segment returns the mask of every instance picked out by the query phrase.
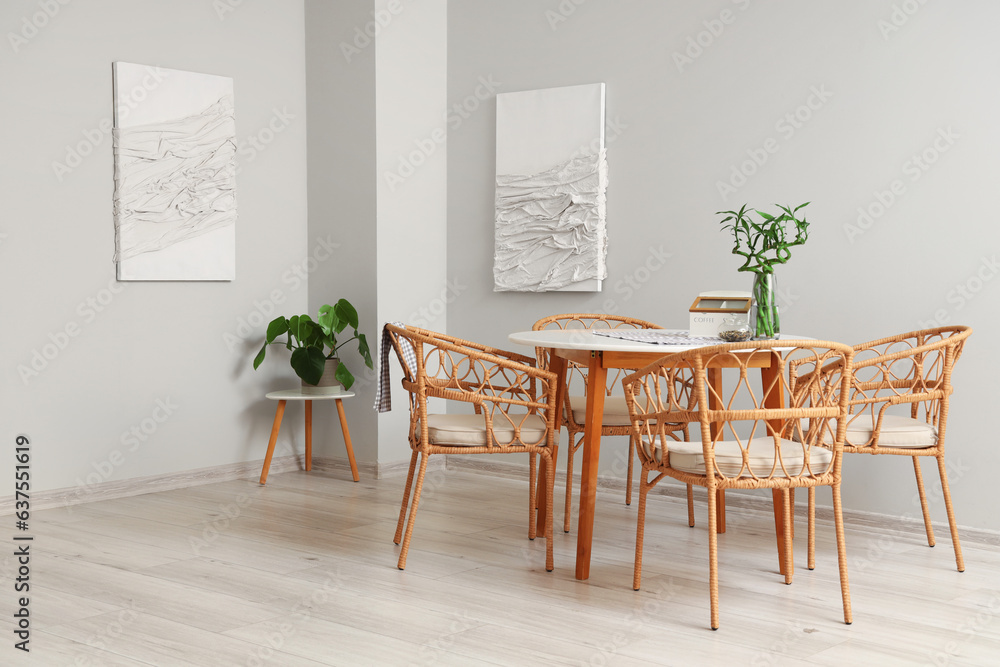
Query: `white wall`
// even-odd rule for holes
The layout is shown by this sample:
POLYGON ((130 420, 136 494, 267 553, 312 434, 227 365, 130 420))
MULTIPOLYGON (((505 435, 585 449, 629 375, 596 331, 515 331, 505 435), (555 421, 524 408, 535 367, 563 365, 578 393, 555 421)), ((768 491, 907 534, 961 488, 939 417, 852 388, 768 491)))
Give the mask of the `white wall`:
MULTIPOLYGON (((32 437, 33 491, 78 487, 85 498, 88 483, 120 480, 251 460, 263 457, 275 405, 262 394, 290 383, 288 365, 270 357, 256 374, 250 364, 272 310, 300 312, 306 307, 307 285, 289 272, 307 253, 304 24, 301 0, 259 3, 209 2, 202 0, 104 0, 99 3, 50 3, 60 11, 46 18, 36 0, 11 0, 0 5, 4 55, 0 59, 0 193, 4 208, 0 224, 0 279, 6 287, 0 319, 4 324, 2 437, 9 446, 19 432, 32 437), (236 281, 231 282, 115 283, 111 137, 98 129, 112 118, 111 62, 118 60, 233 77, 239 153, 236 281), (8 35, 23 31, 26 21, 44 25, 14 51, 8 35), (53 163, 66 163, 68 150, 87 154, 67 173, 55 174, 53 163), (22 378, 18 367, 30 368, 35 352, 51 356, 37 374, 22 378), (135 427, 142 439, 124 441, 135 427)), ((281 446, 302 439, 301 421, 291 410, 281 446)), ((0 461, 4 479, 12 479, 13 455, 0 461)))
MULTIPOLYGON (((810 201, 811 238, 777 274, 786 298, 782 311, 783 330, 852 343, 928 326, 933 318, 976 328, 954 378, 957 387, 949 420, 948 446, 955 469, 951 482, 960 524, 1000 530, 993 507, 991 473, 1000 463, 989 421, 999 369, 992 350, 1000 288, 994 256, 1000 249, 1000 234, 988 195, 995 189, 999 92, 990 82, 1000 63, 1000 47, 991 32, 1000 18, 1000 5, 984 0, 938 3, 867 1, 800 3, 753 0, 671 3, 654 0, 507 0, 500 2, 453 0, 449 5, 448 108, 468 102, 448 136, 448 278, 469 287, 448 310, 450 334, 506 347, 509 331, 527 329, 539 317, 560 312, 620 312, 676 327, 686 327, 688 305, 701 289, 750 289, 750 274, 737 274, 729 236, 720 232, 715 211, 751 204, 756 207, 810 201), (495 99, 476 105, 472 95, 485 79, 501 92, 596 82, 607 83, 609 277, 602 294, 494 294, 492 288, 495 99), (859 207, 874 209, 895 181, 901 194, 865 229, 858 227, 859 207), (718 186, 745 164, 750 175, 723 198, 718 186), (924 152, 935 161, 924 171, 912 160, 924 152), (892 13, 905 4, 914 14, 892 13), (671 255, 661 269, 658 254, 671 255)), ((845 507, 918 517, 911 466, 903 459, 852 457, 845 463, 845 507)), ((602 470, 621 461, 627 445, 619 438, 603 445, 602 470)), ((939 494, 932 492, 935 520, 945 519, 939 494)))

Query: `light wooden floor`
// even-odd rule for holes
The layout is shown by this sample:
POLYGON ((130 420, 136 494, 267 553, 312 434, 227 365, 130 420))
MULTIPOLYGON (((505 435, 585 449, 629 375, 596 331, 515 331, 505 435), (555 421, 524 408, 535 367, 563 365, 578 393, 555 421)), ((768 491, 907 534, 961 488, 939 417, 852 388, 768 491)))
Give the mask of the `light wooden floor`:
MULTIPOLYGON (((391 541, 404 479, 349 481, 348 476, 298 472, 272 475, 264 489, 254 481, 237 481, 34 513, 31 582, 31 655, 13 650, 10 618, 14 592, 5 585, 0 665, 102 666, 239 665, 251 666, 380 665, 1000 665, 1000 552, 966 544, 967 572, 957 573, 946 533, 932 550, 918 533, 888 534, 848 529, 848 547, 855 623, 843 625, 832 524, 819 524, 817 570, 805 569, 804 526, 799 529, 795 584, 786 587, 777 572, 770 515, 731 507, 728 532, 720 540, 721 630, 710 632, 704 503, 698 504, 699 527, 687 528, 684 506, 670 498, 650 498, 642 591, 631 590, 636 511, 616 493, 599 494, 591 580, 579 583, 573 576, 575 533, 555 535, 556 571, 544 572, 544 540, 526 540, 526 483, 461 472, 430 473, 405 573, 395 568, 398 549, 391 541)), ((12 581, 13 558, 3 560, 4 581, 12 581)))

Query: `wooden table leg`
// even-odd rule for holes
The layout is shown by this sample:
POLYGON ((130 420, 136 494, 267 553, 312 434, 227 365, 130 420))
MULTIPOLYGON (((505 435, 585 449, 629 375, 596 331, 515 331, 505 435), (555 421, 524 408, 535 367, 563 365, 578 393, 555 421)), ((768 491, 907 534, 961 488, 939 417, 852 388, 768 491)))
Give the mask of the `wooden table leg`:
MULTIPOLYGON (((563 416, 563 406, 565 402, 565 387, 566 361, 550 350, 549 355, 548 369, 557 375, 556 398, 556 429, 555 442, 559 441, 563 416)), ((548 491, 546 483, 547 461, 539 456, 540 462, 537 473, 536 494, 536 535, 546 535, 546 515, 544 510, 546 506, 548 491)), ((552 465, 556 466, 557 462, 556 457, 558 446, 553 450, 552 465)))
MULTIPOLYGON (((707 378, 710 385, 709 400, 709 409, 714 410, 720 408, 720 398, 722 395, 722 368, 707 368, 707 378)), ((716 514, 716 530, 717 534, 722 534, 726 532, 726 520, 725 489, 718 489, 716 493, 717 495, 716 514)), ((710 427, 710 434, 714 441, 718 436, 718 425, 713 423, 710 427)))
POLYGON ((311 471, 312 465, 312 400, 305 400, 305 471, 311 471))
POLYGON ((337 408, 340 422, 351 469, 354 482, 359 482, 359 476, 350 436, 346 417, 341 398, 335 400, 337 408))
POLYGON ((263 485, 265 484, 275 447, 278 434, 286 403, 286 400, 279 400, 274 419, 268 447, 265 458, 259 483, 263 485))
POLYGON ((601 433, 606 390, 606 379, 607 371, 603 365, 602 352, 594 352, 588 368, 586 420, 583 447, 583 459, 581 471, 580 506, 579 511, 576 568, 576 579, 585 580, 589 578, 599 461, 601 433))
MULTIPOLYGON (((785 407, 785 398, 784 385, 781 380, 781 362, 779 353, 773 351, 770 366, 761 368, 762 387, 764 394, 763 407, 781 409, 785 407)), ((779 561, 779 570, 781 574, 787 575, 784 558, 785 535, 784 516, 784 495, 780 489, 773 489, 772 493, 777 549, 779 561)), ((782 420, 773 420, 770 425, 777 433, 782 431, 784 424, 782 420)), ((794 521, 794 506, 790 514, 794 521)))

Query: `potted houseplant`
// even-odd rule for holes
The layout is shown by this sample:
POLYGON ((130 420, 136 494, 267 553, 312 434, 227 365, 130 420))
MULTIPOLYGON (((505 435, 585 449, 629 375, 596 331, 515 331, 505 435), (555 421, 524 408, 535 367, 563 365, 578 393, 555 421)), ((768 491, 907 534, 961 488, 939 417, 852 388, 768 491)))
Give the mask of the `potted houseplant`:
POLYGON ((809 223, 798 211, 810 203, 806 202, 794 208, 778 205, 779 213, 775 215, 748 208, 746 204, 737 211, 721 211, 717 214, 726 216, 721 222, 723 228, 732 230, 735 242, 732 253, 744 257, 744 264, 737 270, 754 273, 753 295, 755 304, 751 327, 756 339, 773 339, 778 337, 780 330, 774 271, 776 265, 786 263, 791 255, 790 248, 804 244, 808 238, 809 223), (762 219, 756 223, 751 217, 751 211, 762 219))
POLYGON ((265 342, 252 363, 255 371, 264 359, 268 345, 275 343, 280 336, 285 335, 284 345, 292 352, 290 362, 292 368, 302 381, 303 391, 307 393, 335 393, 337 389, 336 382, 340 382, 345 389, 350 389, 356 379, 338 356, 338 351, 345 345, 354 340, 358 340, 358 350, 368 368, 373 368, 373 362, 365 335, 358 332, 359 316, 352 304, 345 299, 341 299, 334 305, 325 305, 320 308, 315 321, 306 314, 289 317, 279 316, 270 322, 267 328, 265 342), (337 338, 349 326, 354 335, 340 343, 337 338))

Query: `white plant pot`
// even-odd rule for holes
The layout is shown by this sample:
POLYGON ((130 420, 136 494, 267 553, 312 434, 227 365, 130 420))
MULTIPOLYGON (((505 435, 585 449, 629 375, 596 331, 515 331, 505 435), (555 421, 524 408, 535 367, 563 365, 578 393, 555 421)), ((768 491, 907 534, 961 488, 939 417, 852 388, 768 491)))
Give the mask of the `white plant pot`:
POLYGON ((318 384, 314 385, 307 384, 304 380, 301 383, 301 389, 303 394, 312 395, 329 395, 343 392, 343 386, 336 380, 335 375, 340 362, 338 358, 334 358, 325 360, 324 372, 318 384))

